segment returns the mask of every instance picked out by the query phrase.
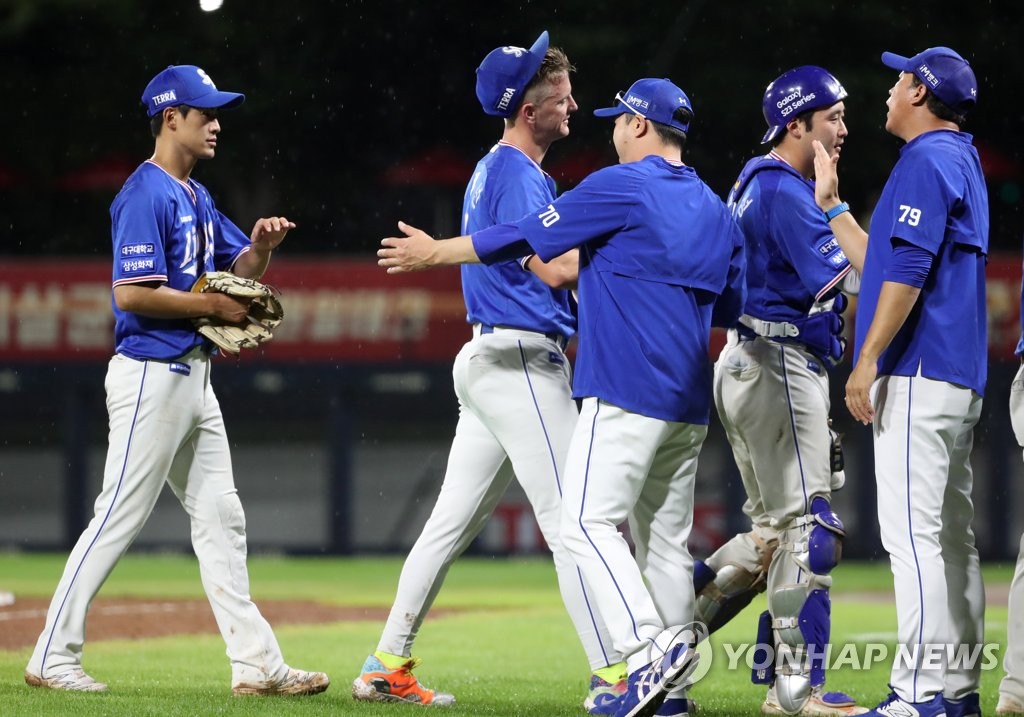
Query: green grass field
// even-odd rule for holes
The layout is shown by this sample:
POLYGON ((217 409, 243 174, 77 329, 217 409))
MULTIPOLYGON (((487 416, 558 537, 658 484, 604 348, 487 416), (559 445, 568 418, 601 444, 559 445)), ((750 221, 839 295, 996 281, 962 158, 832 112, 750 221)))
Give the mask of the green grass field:
MULTIPOLYGON (((425 660, 417 673, 426 684, 456 693, 458 703, 444 713, 454 715, 580 716, 589 670, 558 597, 553 569, 546 560, 465 559, 455 565, 435 606, 458 610, 426 621, 414 652, 425 660)), ((348 689, 367 653, 375 647, 382 625, 378 622, 341 622, 324 625, 277 627, 276 631, 288 662, 296 666, 326 671, 334 681, 327 693, 309 698, 236 698, 229 695, 230 671, 219 634, 130 641, 93 641, 86 644, 84 663, 90 674, 112 686, 107 694, 67 694, 28 688, 21 677, 31 650, 0 651, 0 715, 268 715, 390 715, 420 708, 353 702, 348 689)), ((870 707, 886 696, 896 617, 890 600, 891 581, 887 565, 845 563, 835 571, 832 644, 882 642, 890 644, 889 658, 866 669, 843 668, 829 673, 829 689, 846 691, 870 707), (865 596, 864 591, 879 591, 878 597, 865 596)), ((278 598, 309 599, 341 605, 389 607, 401 565, 401 559, 336 559, 252 557, 249 565, 255 601, 278 598)), ((749 683, 749 669, 741 662, 731 670, 723 643, 752 643, 756 611, 763 609, 763 600, 758 601, 712 639, 710 672, 690 691, 706 716, 758 715, 764 689, 749 683)), ((197 566, 190 556, 131 554, 122 560, 100 596, 202 598, 197 566)), ((0 554, 0 586, 24 597, 49 597, 63 566, 64 555, 0 554)), ((991 607, 986 616, 987 641, 1001 643, 1005 640, 1006 607, 991 607)), ((1001 662, 983 673, 983 708, 988 715, 994 713, 1001 662)), ((987 566, 985 572, 986 586, 1006 585, 1012 574, 1011 566, 987 566)))

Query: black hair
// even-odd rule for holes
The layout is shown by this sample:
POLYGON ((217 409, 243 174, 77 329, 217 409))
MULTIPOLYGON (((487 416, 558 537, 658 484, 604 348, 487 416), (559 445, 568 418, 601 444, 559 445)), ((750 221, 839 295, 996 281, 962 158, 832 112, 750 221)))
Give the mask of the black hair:
MULTIPOLYGON (((803 121, 806 131, 811 131, 813 128, 813 116, 816 111, 823 108, 819 107, 799 113, 794 119, 788 121, 803 121)), ((783 131, 770 142, 772 149, 776 148, 783 140, 788 133, 784 125, 783 131)))
MULTIPOLYGON (((962 113, 958 112, 940 100, 931 90, 926 87, 928 91, 926 97, 926 107, 939 119, 955 123, 961 131, 966 124, 966 116, 962 113)), ((922 86, 924 84, 916 74, 910 73, 911 79, 912 87, 922 86)))
MULTIPOLYGON (((158 113, 150 118, 150 127, 151 135, 155 138, 159 136, 161 132, 163 124, 163 108, 158 113)), ((182 116, 182 117, 186 117, 193 107, 183 104, 176 107, 182 116)))
MULTIPOLYGON (((681 152, 685 147, 687 139, 687 133, 672 126, 650 120, 653 125, 655 130, 662 142, 670 146, 678 148, 681 152)), ((688 126, 689 122, 693 120, 693 115, 692 111, 685 107, 679 107, 673 112, 672 119, 675 121, 688 126)))

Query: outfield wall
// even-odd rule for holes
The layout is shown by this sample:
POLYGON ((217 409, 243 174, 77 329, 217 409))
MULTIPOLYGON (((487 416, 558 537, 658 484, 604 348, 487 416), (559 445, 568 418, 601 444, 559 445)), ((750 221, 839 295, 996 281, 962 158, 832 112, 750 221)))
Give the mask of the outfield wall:
MULTIPOLYGON (((268 279, 280 288, 288 317, 276 341, 239 359, 218 359, 213 373, 233 447, 236 482, 246 508, 252 550, 345 553, 406 551, 429 513, 441 479, 457 412, 450 380, 450 361, 468 334, 455 270, 398 279, 386 277, 369 261, 276 261, 268 279)), ((106 262, 12 262, 0 267, 0 548, 65 550, 87 520, 102 478, 106 423, 102 382, 112 339, 106 262)), ((1014 557, 1024 518, 1011 508, 1024 500, 1024 466, 1009 427, 1006 398, 1017 364, 1008 357, 1016 336, 1020 270, 1016 256, 992 260, 989 288, 992 348, 988 397, 976 441, 976 532, 984 556, 1005 560, 1014 557)), ((732 532, 743 528, 742 493, 728 447, 714 417, 699 468, 693 552, 704 555, 732 532)), ((850 532, 846 554, 864 558, 878 553, 869 431, 851 422, 838 401, 849 365, 843 364, 832 379, 837 428, 847 434, 848 486, 835 499, 850 532)), ((544 549, 521 492, 513 487, 473 550, 485 553, 526 553, 544 549)), ((188 521, 168 490, 139 538, 139 544, 154 549, 188 549, 188 521)))

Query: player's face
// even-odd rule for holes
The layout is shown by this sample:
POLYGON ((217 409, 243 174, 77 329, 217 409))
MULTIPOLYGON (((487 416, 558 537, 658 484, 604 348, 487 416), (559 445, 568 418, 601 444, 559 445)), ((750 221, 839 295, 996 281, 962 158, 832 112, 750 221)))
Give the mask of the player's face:
POLYGON ((812 118, 812 127, 809 133, 808 147, 811 140, 819 140, 830 155, 839 154, 848 132, 845 122, 845 104, 840 101, 828 108, 816 111, 812 118))
POLYGON ((911 73, 901 72, 897 81, 889 91, 889 96, 886 102, 888 109, 886 120, 885 129, 892 134, 899 136, 899 129, 911 103, 911 95, 913 90, 911 73))
POLYGON ((569 135, 569 116, 577 110, 578 106, 572 96, 572 87, 568 75, 564 73, 559 75, 557 81, 546 83, 540 89, 543 98, 535 105, 535 125, 539 141, 551 142, 569 135))
POLYGON ((179 114, 177 139, 194 157, 208 159, 214 157, 220 127, 217 110, 193 108, 183 117, 179 114))

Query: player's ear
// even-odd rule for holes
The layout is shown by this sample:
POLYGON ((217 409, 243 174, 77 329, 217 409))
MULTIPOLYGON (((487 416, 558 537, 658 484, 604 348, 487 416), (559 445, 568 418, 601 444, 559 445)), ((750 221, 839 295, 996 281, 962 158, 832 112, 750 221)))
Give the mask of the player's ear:
POLYGON ((165 126, 172 130, 176 130, 177 121, 180 115, 176 107, 168 107, 163 110, 163 119, 165 126))
POLYGON ((525 122, 532 123, 536 120, 536 105, 533 103, 525 100, 520 107, 519 112, 520 116, 525 122))
POLYGON ((802 119, 792 119, 786 125, 786 131, 796 139, 800 139, 801 138, 806 127, 802 119))
POLYGON ((926 104, 928 90, 924 84, 920 83, 921 84, 911 84, 909 90, 910 100, 911 104, 918 106, 926 104))

